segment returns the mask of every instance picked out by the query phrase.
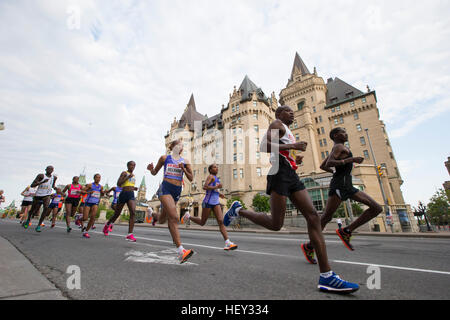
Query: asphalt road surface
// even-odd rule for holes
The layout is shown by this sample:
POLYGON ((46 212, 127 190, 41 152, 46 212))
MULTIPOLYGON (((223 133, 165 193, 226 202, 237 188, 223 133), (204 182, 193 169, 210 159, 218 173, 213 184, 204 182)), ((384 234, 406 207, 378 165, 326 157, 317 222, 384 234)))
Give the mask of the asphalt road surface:
POLYGON ((187 230, 180 230, 184 248, 193 248, 196 253, 185 265, 177 264, 175 247, 166 228, 135 227, 136 244, 125 241, 127 226, 117 226, 108 238, 101 233, 102 225, 97 225, 97 229, 90 233, 92 239, 82 239, 80 230, 76 228, 68 235, 63 223, 58 223, 54 230, 46 226, 40 234, 32 228, 25 230, 16 221, 0 220, 0 235, 8 240, 69 298, 80 300, 90 299, 121 300, 130 299, 165 300, 285 300, 320 299, 329 300, 342 299, 346 300, 387 299, 450 299, 450 239, 437 239, 355 236, 353 242, 356 251, 350 253, 336 236, 326 236, 328 254, 333 270, 344 279, 360 284, 361 290, 351 295, 338 295, 319 292, 317 288, 319 274, 318 267, 307 264, 300 250, 299 244, 307 240, 307 235, 261 234, 229 231, 230 239, 240 246, 237 251, 227 252, 223 250, 224 242, 219 232, 187 230), (69 266, 78 266, 81 273, 81 289, 67 289, 67 282, 72 273, 67 273, 69 266), (373 267, 378 265, 379 275, 373 267))

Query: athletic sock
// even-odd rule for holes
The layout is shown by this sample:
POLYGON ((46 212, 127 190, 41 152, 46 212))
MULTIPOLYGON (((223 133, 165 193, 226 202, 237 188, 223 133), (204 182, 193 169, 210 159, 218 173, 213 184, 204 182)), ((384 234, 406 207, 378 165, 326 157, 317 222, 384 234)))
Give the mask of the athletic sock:
POLYGON ((184 249, 182 245, 181 246, 177 248, 177 252, 178 254, 182 254, 184 249))
POLYGON ((331 271, 324 273, 320 273, 320 276, 324 278, 328 278, 332 276, 333 275, 333 271, 331 271))
POLYGON ((228 238, 225 242, 226 245, 230 245, 232 243, 228 238))

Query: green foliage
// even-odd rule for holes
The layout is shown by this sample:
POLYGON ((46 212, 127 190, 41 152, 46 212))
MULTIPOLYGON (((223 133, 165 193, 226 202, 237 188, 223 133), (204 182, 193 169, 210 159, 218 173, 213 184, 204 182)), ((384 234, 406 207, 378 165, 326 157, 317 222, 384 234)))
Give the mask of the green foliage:
POLYGON ((123 222, 129 222, 130 216, 131 215, 127 214, 125 215, 121 215, 120 217, 120 221, 123 222))
POLYGON ((432 197, 429 202, 428 207, 427 213, 431 218, 434 222, 443 221, 444 219, 448 221, 448 215, 450 212, 450 205, 446 193, 443 189, 439 189, 432 197))
POLYGON ((236 196, 233 196, 233 197, 227 200, 227 207, 230 208, 233 203, 233 202, 238 201, 240 202, 243 208, 243 209, 247 209, 245 205, 242 201, 240 197, 236 196))
MULTIPOLYGON (((345 218, 345 211, 344 207, 345 203, 343 201, 333 216, 335 218, 345 218)), ((358 203, 352 203, 352 208, 353 214, 355 217, 359 217, 364 211, 358 203)))
POLYGON ((115 210, 109 209, 108 209, 106 214, 106 218, 107 220, 111 219, 115 212, 113 211, 115 210))
POLYGON ((260 212, 264 212, 266 213, 271 211, 270 202, 270 197, 260 194, 256 194, 253 199, 252 206, 255 211, 260 212))

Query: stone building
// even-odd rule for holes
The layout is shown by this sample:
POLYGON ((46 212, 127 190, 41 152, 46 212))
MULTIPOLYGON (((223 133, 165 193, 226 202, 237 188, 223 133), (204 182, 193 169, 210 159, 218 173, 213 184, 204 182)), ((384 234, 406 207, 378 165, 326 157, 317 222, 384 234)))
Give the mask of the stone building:
MULTIPOLYGON (((322 211, 326 203, 331 175, 322 171, 319 167, 331 150, 333 143, 329 137, 330 131, 336 127, 344 127, 349 135, 349 146, 355 156, 361 156, 365 158, 364 164, 355 166, 353 173, 355 186, 368 193, 381 204, 385 204, 378 178, 379 172, 387 203, 393 215, 395 231, 417 231, 410 207, 405 204, 401 188, 403 181, 388 136, 386 127, 379 115, 376 92, 368 87, 365 93, 338 78, 329 78, 326 82, 318 74, 316 68, 311 73, 297 52, 295 56, 291 73, 286 86, 279 94, 279 104, 273 92, 269 97, 246 75, 238 89, 234 88, 226 105, 222 105, 221 112, 211 117, 197 112, 193 94, 180 119, 174 119, 165 138, 166 148, 172 140, 182 137, 184 145, 184 157, 191 160, 194 176, 193 184, 186 181, 178 207, 181 215, 188 202, 193 202, 193 215, 198 216, 204 195, 202 187, 208 173, 207 169, 210 163, 219 163, 219 176, 223 185, 223 192, 227 198, 239 196, 247 207, 251 207, 253 197, 259 193, 266 193, 266 173, 269 166, 268 155, 259 153, 259 145, 269 125, 275 119, 275 111, 279 105, 288 105, 295 111, 295 121, 290 127, 297 140, 308 142, 308 148, 304 154, 304 162, 299 168, 297 172, 306 185, 317 210, 322 211), (377 165, 382 166, 378 172, 375 166, 369 143, 369 134, 377 165)), ((385 215, 381 215, 378 219, 370 223, 367 228, 374 229, 376 224, 381 231, 387 231, 385 215)), ((149 203, 155 210, 159 210, 159 202, 155 195, 149 203)), ((292 204, 288 203, 288 216, 298 215, 292 204)))

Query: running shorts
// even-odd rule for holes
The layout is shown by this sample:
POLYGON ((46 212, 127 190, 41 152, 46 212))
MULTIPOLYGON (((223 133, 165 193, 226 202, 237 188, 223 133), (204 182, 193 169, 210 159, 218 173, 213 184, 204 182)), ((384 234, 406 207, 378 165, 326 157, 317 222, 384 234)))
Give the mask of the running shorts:
POLYGON ((360 191, 356 188, 352 186, 340 186, 336 187, 330 186, 329 194, 329 198, 330 197, 335 195, 338 196, 341 201, 345 201, 349 199, 354 195, 360 191))
POLYGON ((49 207, 49 209, 53 209, 58 207, 58 204, 50 204, 49 207))
POLYGON ((159 196, 167 195, 171 195, 175 202, 175 203, 179 201, 182 190, 182 186, 178 186, 170 183, 166 181, 163 181, 161 185, 161 192, 160 190, 159 196))
POLYGON ((78 206, 80 199, 81 198, 77 198, 70 197, 66 198, 65 203, 67 204, 71 204, 76 207, 78 206))
POLYGON ((280 195, 288 197, 292 194, 296 192, 301 191, 306 189, 304 185, 301 181, 295 170, 293 170, 286 160, 280 157, 279 166, 278 172, 276 174, 267 176, 267 185, 266 192, 269 196, 273 191, 280 195))
POLYGON ((32 205, 32 201, 22 201, 22 202, 21 206, 24 207, 32 205))
POLYGON ((212 209, 217 206, 221 204, 216 204, 214 205, 203 202, 202 204, 202 208, 206 209, 204 208, 212 209))
POLYGON ((127 201, 135 200, 135 198, 134 191, 122 191, 119 196, 117 203, 118 204, 125 204, 129 202, 127 201))

